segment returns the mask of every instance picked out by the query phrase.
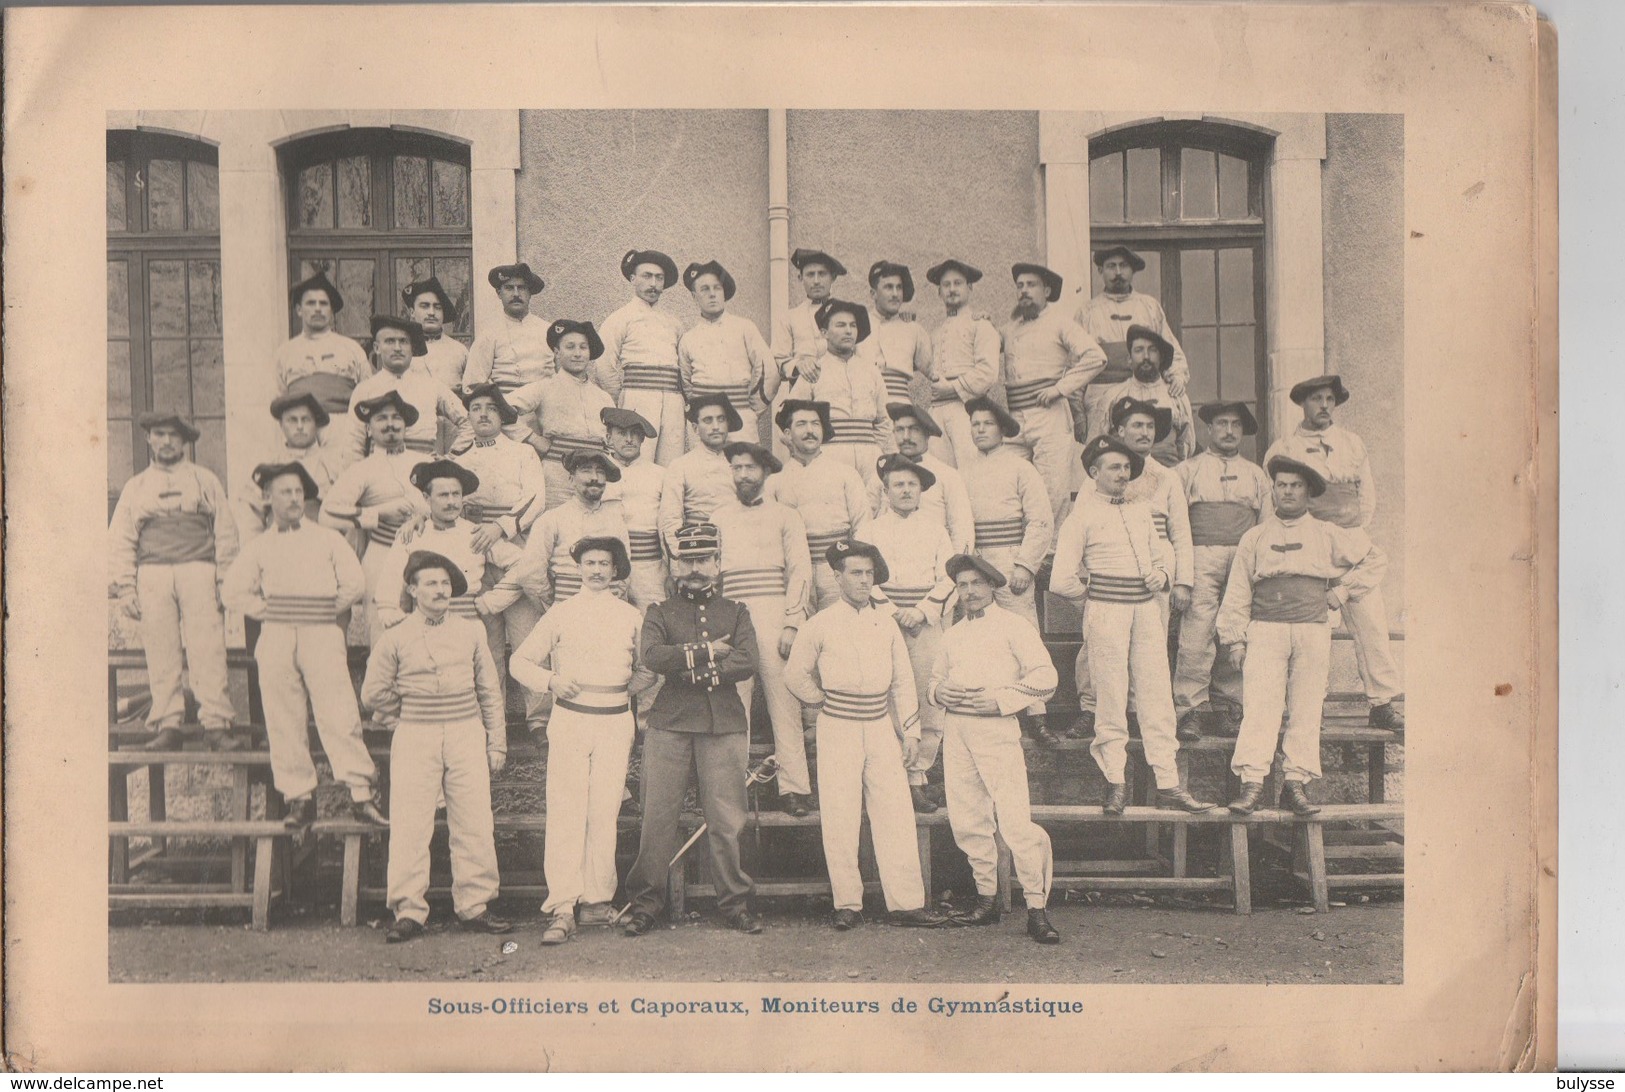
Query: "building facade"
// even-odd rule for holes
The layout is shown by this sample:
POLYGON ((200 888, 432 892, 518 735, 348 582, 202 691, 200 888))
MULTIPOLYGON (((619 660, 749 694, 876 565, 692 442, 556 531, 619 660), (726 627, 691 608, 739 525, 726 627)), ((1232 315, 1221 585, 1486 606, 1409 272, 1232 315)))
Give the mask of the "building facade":
MULTIPOLYGON (((294 331, 286 286, 322 267, 347 298, 337 329, 365 341, 369 313, 400 310, 399 287, 432 271, 460 303, 455 335, 467 341, 501 312, 483 274, 494 265, 523 259, 549 281, 532 306, 541 317, 602 320, 627 298, 618 257, 632 247, 664 249, 680 263, 719 259, 740 283, 732 308, 769 333, 773 317, 800 299, 787 258, 796 245, 832 252, 852 271, 835 294, 867 302, 863 272, 880 257, 909 264, 921 291, 910 307, 929 329, 943 317, 923 270, 950 254, 986 270, 973 305, 1002 323, 1014 303, 1010 263, 1041 260, 1065 276, 1068 308, 1098 288, 1089 254, 1101 244, 1127 243, 1148 259, 1135 287, 1161 299, 1191 361, 1193 403, 1221 397, 1253 403, 1264 430, 1257 451, 1298 419, 1285 393, 1305 377, 1338 371, 1355 395, 1340 419, 1367 439, 1381 496, 1372 535, 1391 557, 1386 595, 1398 629, 1404 608, 1403 126, 1400 116, 1319 114, 1147 115, 1065 111, 479 111, 129 111, 108 115, 108 346, 109 500, 145 461, 145 443, 132 423, 148 407, 177 406, 204 427, 196 457, 233 486, 274 443, 272 351, 294 331)), ((679 287, 664 305, 691 322, 697 311, 679 287)))

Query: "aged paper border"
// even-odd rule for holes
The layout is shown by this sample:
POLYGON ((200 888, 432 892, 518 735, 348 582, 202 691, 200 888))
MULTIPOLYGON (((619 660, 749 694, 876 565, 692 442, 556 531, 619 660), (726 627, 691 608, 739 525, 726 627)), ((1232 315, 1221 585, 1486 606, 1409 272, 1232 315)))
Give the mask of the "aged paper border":
MULTIPOLYGON (((6 554, 6 1050, 16 1063, 51 1069, 337 1068, 686 1069, 1502 1069, 1553 1064, 1555 802, 1555 550, 1555 366, 1555 335, 1534 320, 1546 296, 1531 255, 1552 259, 1552 162, 1534 138, 1543 117, 1535 14, 1523 6, 1038 6, 926 8, 293 8, 50 9, 6 11, 5 446, 10 548, 6 554), (105 571, 102 166, 108 109, 545 106, 864 107, 1395 112, 1405 114, 1407 484, 1409 580, 1406 965, 1404 986, 1010 986, 1013 995, 1084 1000, 1086 1019, 875 1017, 424 1022, 427 996, 475 997, 488 991, 450 984, 171 986, 107 984, 102 696, 105 571)), ((992 987, 778 985, 783 996, 991 996, 992 987)), ((681 984, 575 983, 568 994, 585 999, 694 996, 681 984)), ((753 987, 709 985, 703 995, 761 996, 753 987)))

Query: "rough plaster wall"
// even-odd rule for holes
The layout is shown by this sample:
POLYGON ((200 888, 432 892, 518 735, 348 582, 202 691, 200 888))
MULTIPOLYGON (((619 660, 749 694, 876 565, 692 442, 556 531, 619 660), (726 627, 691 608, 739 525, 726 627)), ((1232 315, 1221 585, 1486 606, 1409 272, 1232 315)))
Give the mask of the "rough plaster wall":
MULTIPOLYGON (((674 257, 680 271, 691 261, 719 260, 735 276, 740 288, 729 309, 755 321, 768 337, 767 111, 581 111, 521 111, 521 165, 516 184, 518 255, 546 278, 549 287, 531 305, 537 315, 601 321, 631 296, 619 269, 620 256, 633 247, 662 250, 674 257)), ((691 297, 680 284, 662 300, 687 326, 698 318, 691 297)))
POLYGON ((1389 557, 1384 593, 1395 629, 1403 629, 1405 568, 1404 535, 1404 304, 1404 121, 1401 115, 1329 114, 1327 118, 1327 153, 1323 175, 1323 204, 1326 370, 1342 375, 1353 396, 1337 418, 1367 443, 1378 488, 1378 508, 1370 533, 1389 557))
MULTIPOLYGON (((836 283, 836 295, 868 304, 867 268, 881 257, 909 265, 918 289, 912 308, 929 330, 943 319, 942 306, 923 275, 928 267, 952 254, 978 267, 988 276, 977 286, 973 305, 1002 322, 1015 302, 1008 268, 1013 262, 1041 258, 1041 216, 1037 200, 1038 118, 1035 112, 792 111, 788 112, 790 227, 791 245, 823 248, 848 266, 849 277, 836 283)), ((799 289, 791 287, 792 304, 801 300, 799 289)))

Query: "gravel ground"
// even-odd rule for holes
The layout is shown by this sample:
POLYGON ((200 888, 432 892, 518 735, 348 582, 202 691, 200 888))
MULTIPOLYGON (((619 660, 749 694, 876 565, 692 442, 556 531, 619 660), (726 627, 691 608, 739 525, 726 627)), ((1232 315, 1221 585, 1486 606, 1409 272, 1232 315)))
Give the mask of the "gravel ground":
POLYGON ((810 900, 779 900, 765 916, 765 933, 742 936, 701 915, 634 940, 616 930, 583 929, 564 947, 542 948, 539 917, 522 918, 508 937, 487 937, 444 928, 407 945, 385 946, 381 920, 341 928, 327 914, 283 916, 268 933, 255 933, 224 913, 200 923, 198 915, 129 915, 109 930, 110 980, 121 982, 363 981, 640 981, 1224 983, 1399 983, 1402 975, 1402 903, 1388 900, 1336 908, 1324 916, 1284 907, 1238 917, 1225 911, 1133 902, 1123 905, 1062 904, 1050 913, 1064 940, 1058 947, 1037 946, 1025 937, 1025 915, 1019 909, 996 927, 926 931, 871 924, 843 935, 830 930, 825 913, 810 900), (504 940, 518 944, 512 954, 502 954, 504 940))

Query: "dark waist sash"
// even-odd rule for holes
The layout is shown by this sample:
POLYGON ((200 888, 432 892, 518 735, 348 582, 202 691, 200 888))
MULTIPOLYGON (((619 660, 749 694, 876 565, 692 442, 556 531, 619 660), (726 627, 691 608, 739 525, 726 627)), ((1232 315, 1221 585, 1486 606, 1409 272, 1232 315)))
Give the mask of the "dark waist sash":
POLYGON ((1313 516, 1345 528, 1354 528, 1360 526, 1360 488, 1358 482, 1328 482, 1326 490, 1322 496, 1310 500, 1309 509, 1313 516))
POLYGON ((136 552, 137 565, 173 565, 201 561, 213 562, 215 555, 215 547, 213 517, 205 513, 173 513, 155 516, 143 522, 138 533, 136 552))
POLYGON ((857 721, 871 721, 881 719, 888 715, 888 692, 870 695, 826 689, 822 712, 832 718, 857 721))
POLYGON ((1257 523, 1257 511, 1249 505, 1232 501, 1194 502, 1188 507, 1193 544, 1199 546, 1233 546, 1238 544, 1243 533, 1257 523))
POLYGON ((660 562, 662 558, 659 533, 655 531, 636 531, 628 530, 630 545, 629 560, 633 562, 660 562))
POLYGON ((827 443, 834 444, 873 444, 878 443, 873 419, 861 419, 842 417, 832 417, 831 421, 834 435, 827 443))
POLYGON ((549 448, 545 458, 563 463, 562 462, 566 455, 575 451, 586 451, 601 452, 605 450, 603 442, 598 439, 588 439, 560 436, 548 437, 549 448))
POLYGON ((1019 517, 1003 520, 975 521, 975 548, 979 550, 1004 547, 1008 548, 1019 547, 1022 543, 1024 536, 1024 521, 1019 517))
POLYGON ((1041 408, 1037 397, 1040 392, 1054 386, 1057 382, 1057 378, 1043 378, 1008 384, 1006 390, 1008 409, 1013 413, 1028 409, 1041 408))
POLYGON ((1146 585, 1145 578, 1138 576, 1118 576, 1105 574, 1091 573, 1088 588, 1088 597, 1091 601, 1133 604, 1150 601, 1153 597, 1146 585))
POLYGON ((1319 577, 1299 575, 1258 578, 1253 587, 1252 620, 1283 623, 1325 623, 1329 612, 1326 601, 1327 580, 1319 577))
POLYGON ((836 543, 844 540, 850 536, 850 528, 830 532, 808 533, 807 538, 810 555, 815 564, 825 564, 825 552, 836 543))
POLYGON ((913 400, 910 391, 911 374, 890 368, 883 368, 882 375, 888 395, 891 401, 907 402, 913 400))
POLYGON ((588 715, 616 715, 628 712, 630 707, 625 686, 583 684, 576 700, 556 699, 555 703, 557 707, 588 715), (602 704, 592 704, 589 699, 598 699, 602 704))
POLYGON ((402 694, 400 717, 403 722, 441 722, 480 718, 481 711, 474 689, 470 689, 458 692, 433 694, 402 694))
POLYGON ((313 394, 331 416, 337 419, 347 416, 349 411, 349 401, 355 386, 354 382, 345 376, 329 372, 314 372, 293 380, 288 385, 287 394, 291 396, 307 393, 313 394))
POLYGON ((786 578, 784 567, 759 567, 729 570, 722 573, 723 595, 730 599, 741 600, 784 596, 786 592, 786 578))
POLYGON ((743 413, 751 410, 751 387, 749 383, 726 384, 701 382, 697 380, 690 384, 688 393, 691 398, 714 394, 723 394, 737 411, 743 413))
POLYGON ((335 623, 336 609, 336 598, 331 595, 267 595, 266 608, 262 621, 266 624, 311 625, 331 625, 335 623))
POLYGON ((1107 364, 1090 383, 1091 388, 1102 391, 1108 386, 1126 381, 1132 377, 1133 371, 1126 341, 1100 342, 1102 349, 1107 357, 1107 364))
POLYGON ((681 393, 680 376, 679 367, 675 364, 626 363, 623 369, 622 380, 624 389, 637 389, 676 393, 681 393))

